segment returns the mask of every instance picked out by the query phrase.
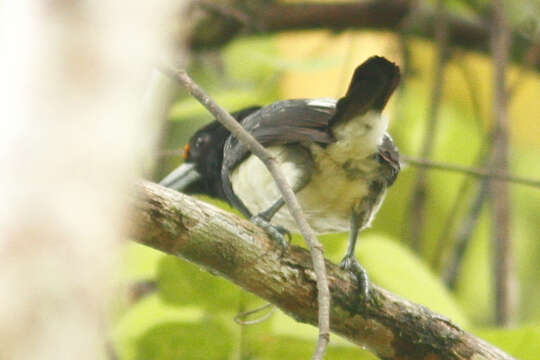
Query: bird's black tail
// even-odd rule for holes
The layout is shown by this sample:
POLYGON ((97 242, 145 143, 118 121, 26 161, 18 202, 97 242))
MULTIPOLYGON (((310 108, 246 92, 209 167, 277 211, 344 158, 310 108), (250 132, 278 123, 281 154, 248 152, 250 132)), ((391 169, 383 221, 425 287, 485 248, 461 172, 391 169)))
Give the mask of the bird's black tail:
POLYGON ((342 121, 361 115, 370 110, 381 111, 384 107, 400 81, 400 71, 397 65, 380 56, 373 56, 357 67, 355 71, 346 94, 338 102, 336 112, 330 122, 330 126, 342 121))

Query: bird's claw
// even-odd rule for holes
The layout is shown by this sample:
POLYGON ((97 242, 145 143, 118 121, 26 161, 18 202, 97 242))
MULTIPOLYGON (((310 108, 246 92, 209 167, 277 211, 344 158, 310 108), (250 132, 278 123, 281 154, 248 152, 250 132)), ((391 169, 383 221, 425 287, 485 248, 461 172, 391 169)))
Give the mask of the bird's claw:
POLYGON ((276 225, 278 226, 273 226, 281 235, 287 238, 287 245, 292 240, 292 236, 290 231, 286 228, 282 226, 276 225))
POLYGON ((349 271, 355 277, 362 297, 364 301, 368 299, 369 294, 370 282, 368 277, 367 272, 354 256, 345 256, 338 266, 343 269, 349 271))
POLYGON ((254 215, 256 216, 251 217, 250 221, 256 225, 264 229, 271 238, 279 244, 283 248, 287 248, 288 244, 286 237, 290 240, 291 236, 290 232, 286 228, 279 226, 275 226, 265 219, 258 215, 254 215))

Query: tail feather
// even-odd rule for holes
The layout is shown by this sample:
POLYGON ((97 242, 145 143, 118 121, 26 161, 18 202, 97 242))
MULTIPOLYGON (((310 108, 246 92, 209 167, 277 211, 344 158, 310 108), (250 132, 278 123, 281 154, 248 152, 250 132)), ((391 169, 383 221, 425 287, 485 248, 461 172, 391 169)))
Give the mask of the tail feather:
POLYGON ((355 71, 345 96, 338 101, 336 112, 331 121, 331 126, 335 123, 361 115, 369 110, 383 111, 382 110, 399 83, 400 79, 400 71, 397 65, 380 56, 373 56, 357 67, 355 71))

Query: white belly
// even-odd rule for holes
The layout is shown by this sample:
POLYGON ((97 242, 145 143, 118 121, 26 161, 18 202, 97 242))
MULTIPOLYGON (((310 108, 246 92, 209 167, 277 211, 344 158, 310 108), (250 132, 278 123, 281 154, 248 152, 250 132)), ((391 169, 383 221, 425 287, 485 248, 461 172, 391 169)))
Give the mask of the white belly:
MULTIPOLYGON (((339 141, 324 148, 316 144, 310 144, 310 151, 299 152, 291 147, 276 146, 267 148, 280 163, 281 169, 291 186, 297 184, 302 173, 308 171, 311 175, 310 182, 296 194, 309 223, 315 232, 320 234, 347 231, 349 230, 353 206, 361 201, 368 194, 370 181, 377 176, 378 163, 372 156, 380 145, 387 125, 387 119, 379 117, 379 114, 369 113, 359 119, 355 119, 336 128, 334 134, 339 141), (298 169, 298 164, 302 164, 303 169, 298 169)), ((262 162, 254 156, 249 156, 231 173, 232 189, 254 215, 266 210, 281 196, 271 176, 262 162)), ((297 226, 285 205, 270 221, 275 225, 281 225, 293 232, 298 232, 297 226)), ((371 210, 370 220, 378 208, 380 201, 371 210)), ((364 226, 370 225, 368 221, 364 226)))

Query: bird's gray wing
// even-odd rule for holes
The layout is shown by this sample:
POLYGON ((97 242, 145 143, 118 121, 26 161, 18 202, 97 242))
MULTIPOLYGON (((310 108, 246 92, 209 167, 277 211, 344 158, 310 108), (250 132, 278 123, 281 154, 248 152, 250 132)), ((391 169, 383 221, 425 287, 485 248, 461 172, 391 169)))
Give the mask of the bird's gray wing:
MULTIPOLYGON (((336 100, 330 99, 296 99, 276 102, 263 108, 247 117, 242 123, 243 127, 259 142, 266 147, 290 144, 307 144, 311 143, 328 144, 335 141, 328 127, 328 122, 334 113, 336 100)), ((246 217, 253 215, 234 193, 230 179, 231 172, 245 159, 250 155, 250 151, 232 135, 225 142, 222 172, 223 189, 231 204, 240 210, 246 217)))

